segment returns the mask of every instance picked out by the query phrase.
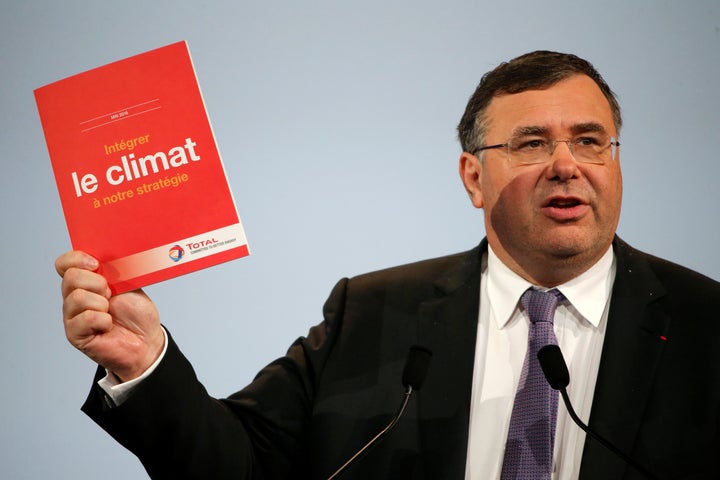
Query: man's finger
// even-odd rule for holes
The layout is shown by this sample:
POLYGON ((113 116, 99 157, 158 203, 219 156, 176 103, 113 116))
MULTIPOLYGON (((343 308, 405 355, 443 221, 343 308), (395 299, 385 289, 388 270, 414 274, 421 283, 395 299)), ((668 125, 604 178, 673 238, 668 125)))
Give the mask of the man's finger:
POLYGON ((96 270, 99 266, 99 262, 93 257, 81 251, 69 251, 59 256, 55 262, 55 268, 58 274, 63 277, 68 269, 73 268, 73 267, 92 271, 96 270))
POLYGON ((109 309, 109 302, 107 298, 97 293, 82 289, 75 289, 66 296, 63 305, 63 317, 67 320, 78 315, 85 311, 92 311, 96 312, 107 313, 109 309))

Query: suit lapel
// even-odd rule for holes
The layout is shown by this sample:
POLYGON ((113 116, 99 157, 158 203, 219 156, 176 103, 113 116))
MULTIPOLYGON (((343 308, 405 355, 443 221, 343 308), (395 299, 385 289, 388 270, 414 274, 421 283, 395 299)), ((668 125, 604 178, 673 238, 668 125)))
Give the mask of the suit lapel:
MULTIPOLYGON (((617 271, 613 289, 607 327, 589 423, 590 427, 632 457, 633 445, 641 424, 645 405, 652 386, 658 361, 664 344, 662 337, 668 332, 669 318, 653 303, 666 293, 641 253, 616 238, 614 245, 617 261, 617 271)), ((584 445, 580 479, 622 478, 627 465, 589 437, 584 445)))
POLYGON ((424 457, 424 477, 430 479, 441 478, 449 480, 464 478, 467 447, 470 402, 479 306, 480 272, 480 257, 487 247, 484 241, 479 247, 458 256, 444 273, 434 283, 435 295, 421 304, 419 311, 419 342, 433 351, 433 357, 425 386, 418 396, 418 406, 420 425, 420 449, 424 457))

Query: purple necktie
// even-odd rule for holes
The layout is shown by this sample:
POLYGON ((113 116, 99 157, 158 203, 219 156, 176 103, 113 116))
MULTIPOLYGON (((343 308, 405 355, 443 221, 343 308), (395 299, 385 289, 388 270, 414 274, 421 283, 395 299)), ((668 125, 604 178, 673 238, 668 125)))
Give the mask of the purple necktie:
POLYGON ((531 320, 528 339, 528 349, 523 366, 511 418, 502 471, 501 480, 516 480, 523 479, 542 480, 551 478, 553 453, 558 403, 558 392, 552 389, 547 382, 537 359, 537 352, 545 345, 557 343, 553 328, 553 321, 557 303, 565 297, 556 289, 544 292, 530 288, 524 292, 520 300, 531 320))

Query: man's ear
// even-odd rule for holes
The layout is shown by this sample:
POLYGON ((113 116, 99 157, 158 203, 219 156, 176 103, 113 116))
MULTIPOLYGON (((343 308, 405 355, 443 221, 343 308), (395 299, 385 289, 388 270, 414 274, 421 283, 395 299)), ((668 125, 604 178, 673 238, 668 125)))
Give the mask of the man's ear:
POLYGON ((483 208, 484 204, 481 185, 482 175, 482 165, 481 161, 478 157, 467 152, 463 152, 460 157, 459 162, 459 173, 463 183, 473 205, 477 208, 483 208))

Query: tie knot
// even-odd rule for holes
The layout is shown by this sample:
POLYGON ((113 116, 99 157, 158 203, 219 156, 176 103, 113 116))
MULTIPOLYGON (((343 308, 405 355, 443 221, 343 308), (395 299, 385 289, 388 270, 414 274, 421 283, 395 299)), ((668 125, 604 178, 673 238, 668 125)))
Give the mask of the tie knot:
POLYGON ((558 302, 565 298, 559 290, 555 289, 546 292, 530 288, 523 293, 521 299, 521 303, 528 312, 530 319, 533 323, 540 322, 546 322, 553 323, 554 315, 558 302))

